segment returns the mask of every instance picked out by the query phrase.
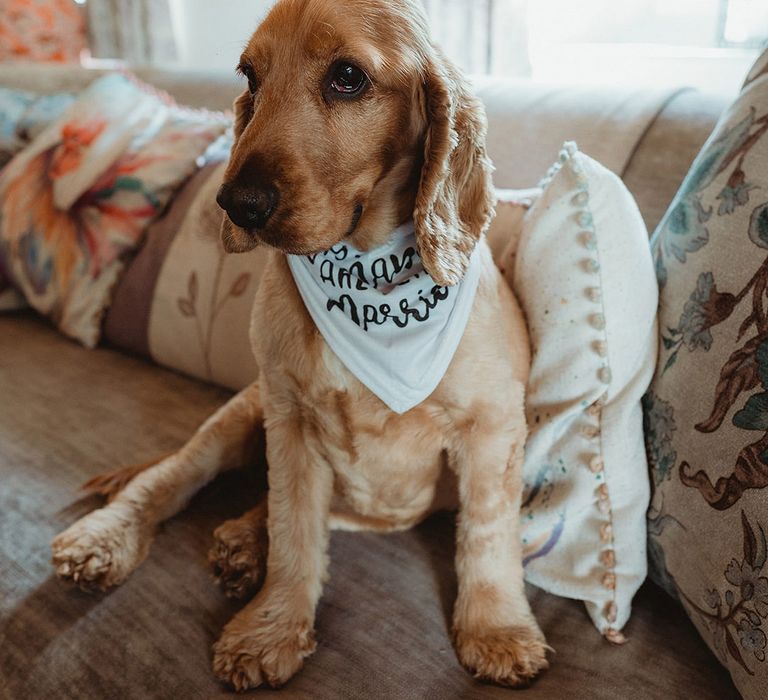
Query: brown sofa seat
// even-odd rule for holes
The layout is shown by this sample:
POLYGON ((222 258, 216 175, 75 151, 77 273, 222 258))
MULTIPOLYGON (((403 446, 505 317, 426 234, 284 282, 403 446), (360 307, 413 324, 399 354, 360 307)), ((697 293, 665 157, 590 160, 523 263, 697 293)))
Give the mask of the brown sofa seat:
MULTIPOLYGON (((146 562, 118 589, 106 595, 87 595, 56 580, 49 562, 49 539, 97 503, 78 500, 78 486, 91 475, 120 464, 141 461, 182 444, 197 425, 228 397, 227 393, 110 350, 87 351, 66 340, 32 316, 0 316, 0 697, 4 700, 210 699, 229 695, 210 674, 210 649, 221 628, 241 605, 225 599, 212 582, 205 559, 213 528, 225 518, 238 515, 255 500, 247 473, 226 474, 198 496, 187 511, 164 526, 146 562)), ((286 698, 434 699, 512 697, 511 691, 477 683, 457 665, 447 627, 455 588, 452 517, 436 516, 411 532, 388 536, 340 533, 333 534, 331 576, 317 616, 318 651, 278 697, 286 698)), ((725 700, 738 697, 727 675, 702 642, 680 608, 650 584, 638 595, 625 646, 613 646, 597 635, 581 604, 529 589, 535 612, 556 653, 551 670, 524 694, 525 698, 609 699, 688 698, 725 700)))

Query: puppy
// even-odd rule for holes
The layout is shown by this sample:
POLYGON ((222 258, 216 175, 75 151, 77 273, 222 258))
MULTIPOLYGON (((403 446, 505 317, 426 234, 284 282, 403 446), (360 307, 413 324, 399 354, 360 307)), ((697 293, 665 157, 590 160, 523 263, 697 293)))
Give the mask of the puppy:
MULTIPOLYGON (((95 483, 115 496, 107 506, 84 517, 53 541, 53 560, 60 576, 99 589, 120 583, 146 556, 156 524, 178 512, 199 488, 223 470, 248 464, 262 422, 266 432, 268 472, 267 499, 244 517, 219 529, 214 560, 236 594, 264 581, 257 595, 225 628, 214 649, 214 672, 238 690, 287 682, 314 649, 313 621, 328 563, 329 530, 333 527, 387 531, 409 528, 439 508, 458 507, 457 556, 458 595, 453 616, 453 637, 459 661, 476 677, 511 686, 524 685, 547 666, 547 646, 525 598, 518 522, 525 436, 524 392, 529 364, 528 338, 522 312, 494 265, 484 236, 493 215, 491 166, 485 150, 485 111, 455 68, 430 41, 419 0, 280 0, 251 38, 238 66, 249 86, 236 101, 235 143, 218 200, 225 212, 221 238, 228 252, 244 252, 262 244, 270 259, 253 308, 251 338, 261 377, 217 412, 180 451, 147 468, 113 477, 95 483), (370 388, 329 345, 333 333, 321 332, 297 280, 297 266, 333 253, 363 256, 386 248, 396 231, 414 237, 416 252, 398 262, 401 274, 420 270, 401 284, 430 276, 418 297, 429 311, 474 276, 468 317, 437 386, 414 405, 395 407, 370 388), (234 545, 248 563, 245 575, 226 563, 234 545)), ((380 304, 364 323, 383 326, 398 315, 389 304, 380 304)), ((397 277, 385 293, 399 291, 397 277)), ((339 310, 351 314, 351 299, 339 310)))

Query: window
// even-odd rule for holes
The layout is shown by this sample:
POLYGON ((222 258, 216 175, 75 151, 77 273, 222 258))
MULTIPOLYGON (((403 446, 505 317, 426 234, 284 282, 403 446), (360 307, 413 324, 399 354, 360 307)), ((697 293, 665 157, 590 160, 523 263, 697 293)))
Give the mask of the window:
POLYGON ((568 83, 627 82, 659 86, 666 84, 691 84, 710 91, 735 92, 741 79, 763 44, 768 40, 768 0, 621 0, 498 0, 424 0, 436 38, 466 70, 568 83))
MULTIPOLYGON (((569 84, 590 83, 647 85, 654 87, 692 85, 710 92, 735 93, 761 46, 768 42, 768 0, 421 0, 429 16, 433 37, 465 71, 569 84)), ((90 22, 94 55, 120 57, 133 62, 176 62, 188 68, 231 69, 253 29, 271 6, 274 0, 226 0, 226 13, 212 0, 75 0, 84 4, 90 22)))
POLYGON ((718 39, 721 46, 727 46, 758 47, 765 42, 768 34, 768 3, 763 0, 720 0, 721 7, 718 39))

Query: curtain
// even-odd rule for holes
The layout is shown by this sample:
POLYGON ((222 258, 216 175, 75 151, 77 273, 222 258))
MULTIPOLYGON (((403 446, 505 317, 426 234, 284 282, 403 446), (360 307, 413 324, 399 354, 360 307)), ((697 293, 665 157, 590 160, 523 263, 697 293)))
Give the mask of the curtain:
MULTIPOLYGON (((434 40, 443 47, 446 53, 468 73, 493 73, 508 76, 530 76, 527 36, 527 9, 529 0, 422 0, 428 15, 434 40)), ((133 64, 168 63, 179 58, 173 30, 171 0, 90 0, 84 5, 87 15, 90 50, 93 57, 120 59, 133 64)), ((226 0, 234 5, 262 6, 268 4, 267 0, 226 0)), ((219 6, 225 12, 226 4, 222 2, 219 6)))
POLYGON ((176 47, 168 0, 89 0, 86 4, 90 50, 93 57, 100 58, 120 59, 133 64, 160 64, 173 61, 177 58, 176 47))
POLYGON ((430 22, 432 37, 456 63, 469 72, 488 72, 491 60, 491 45, 493 0, 423 0, 430 22))
POLYGON ((528 58, 527 29, 526 21, 528 0, 423 0, 430 22, 433 39, 442 46, 447 55, 469 73, 493 73, 508 76, 530 76, 530 66, 528 58))

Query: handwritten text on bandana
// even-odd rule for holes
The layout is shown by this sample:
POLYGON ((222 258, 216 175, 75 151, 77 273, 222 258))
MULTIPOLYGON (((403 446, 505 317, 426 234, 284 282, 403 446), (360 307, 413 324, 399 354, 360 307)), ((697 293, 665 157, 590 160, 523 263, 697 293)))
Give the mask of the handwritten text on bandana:
POLYGON ((310 256, 288 256, 289 266, 306 307, 325 340, 341 361, 353 374, 395 412, 403 413, 427 398, 436 388, 448 367, 463 334, 474 299, 479 277, 479 259, 475 253, 463 281, 452 287, 442 287, 436 284, 424 269, 417 248, 413 224, 409 223, 395 230, 386 245, 364 253, 347 244, 339 244, 325 252, 310 256))

